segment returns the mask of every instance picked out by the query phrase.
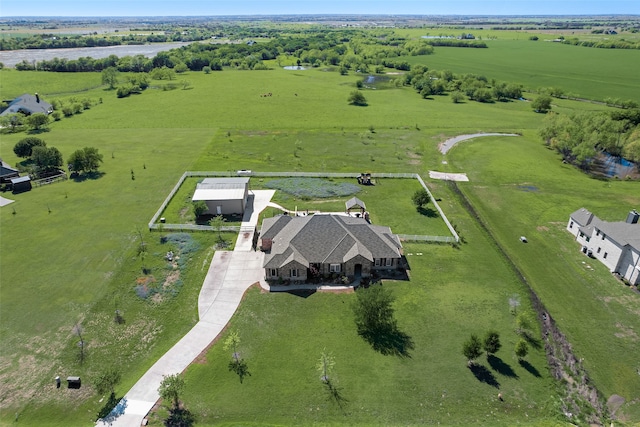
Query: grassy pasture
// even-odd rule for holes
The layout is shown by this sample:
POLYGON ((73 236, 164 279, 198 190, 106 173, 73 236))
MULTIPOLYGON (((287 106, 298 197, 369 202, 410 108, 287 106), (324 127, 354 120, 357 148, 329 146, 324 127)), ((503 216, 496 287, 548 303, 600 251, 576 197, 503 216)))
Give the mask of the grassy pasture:
MULTIPOLYGON (((8 389, 16 400, 2 402, 1 424, 12 424, 16 413, 27 425, 87 425, 100 407, 88 384, 82 396, 48 393, 54 374, 92 373, 93 364, 81 369, 68 355, 75 353, 72 325, 82 319, 96 366, 121 360, 108 358, 123 349, 123 384, 116 390, 120 396, 195 320, 195 299, 210 255, 208 238, 201 236, 201 249, 178 297, 159 307, 138 300, 132 288, 142 265, 135 253, 138 235, 184 170, 297 170, 422 172, 430 169, 471 172, 486 170, 483 157, 445 166, 435 147, 448 136, 479 131, 523 131, 531 142, 543 116, 532 113, 527 102, 455 105, 446 97, 424 100, 410 88, 364 92, 371 106, 363 108, 348 106, 346 99, 360 75, 341 76, 321 70, 205 73, 187 73, 178 78, 189 80, 193 89, 168 91, 151 88, 141 95, 116 100, 114 92, 92 87, 100 82, 99 74, 60 74, 1 70, 2 96, 34 91, 67 98, 77 92, 105 101, 78 115, 55 123, 41 137, 68 157, 77 147, 96 146, 105 157, 100 179, 50 185, 15 197, 16 203, 0 209, 1 330, 3 395, 8 389), (111 325, 115 297, 119 295, 131 335, 119 334, 111 325), (133 344, 141 340, 148 345, 140 351, 133 344), (295 156, 297 140, 302 147, 295 156)), ((299 423, 319 422, 349 424, 402 420, 407 424, 436 423, 469 424, 485 418, 485 423, 510 425, 528 418, 545 419, 554 409, 549 403, 553 390, 541 351, 534 352, 528 359, 541 378, 521 367, 511 354, 514 340, 507 299, 515 291, 524 294, 492 248, 443 183, 432 182, 435 196, 443 198, 443 207, 468 241, 459 252, 447 246, 406 246, 411 256, 412 281, 394 284, 400 328, 412 337, 417 347, 410 359, 387 358, 376 354, 355 336, 348 309, 336 310, 336 305, 348 305, 348 295, 314 295, 309 298, 251 293, 234 322, 251 348, 248 358, 252 375, 242 387, 227 369, 219 344, 212 347, 209 365, 196 365, 188 374, 190 385, 184 401, 201 416, 204 425, 218 422, 219 403, 229 409, 221 417, 229 423, 268 420, 288 424, 287 407, 301 389, 299 423), (506 347, 497 354, 519 378, 492 371, 514 404, 498 406, 495 387, 477 381, 467 369, 460 353, 461 342, 472 332, 482 333, 488 326, 500 330, 506 347), (349 417, 327 403, 313 367, 324 346, 336 354, 337 370, 348 404, 349 417), (281 384, 282 397, 264 394, 268 384, 281 384), (284 348, 303 362, 289 373, 290 354, 282 355, 284 348), (316 335, 311 339, 302 316, 307 311, 316 335), (220 390, 203 381, 211 377, 222 380, 220 390), (243 408, 239 402, 256 402, 256 410, 243 408), (442 397, 441 384, 445 384, 450 399, 442 397), (287 344, 296 339, 300 350, 287 344), (269 401, 272 415, 264 415, 269 401)), ((11 164, 17 162, 11 147, 26 134, 0 135, 0 156, 11 164)), ((398 221, 398 230, 414 220, 389 204, 370 208, 398 221)), ((164 247, 155 241, 148 261, 161 271, 164 247)), ((562 109, 596 108, 582 103, 557 101, 562 109)), ((584 334, 572 334, 577 349, 589 346, 584 334)), ((565 186, 580 195, 583 185, 567 178, 565 186)), ((511 159, 501 168, 522 163, 511 159)))
POLYGON ((412 64, 423 64, 432 69, 448 69, 456 73, 472 73, 485 76, 490 79, 522 84, 530 91, 542 87, 558 87, 575 96, 598 100, 602 100, 608 97, 626 99, 640 100, 640 88, 636 72, 640 67, 640 50, 601 49, 580 47, 542 41, 516 40, 500 40, 485 40, 489 48, 483 49, 436 47, 434 55, 404 58, 412 64))
POLYGON ((627 398, 627 406, 622 409, 637 420, 640 391, 640 378, 636 371, 640 367, 636 355, 640 347, 637 332, 640 328, 638 313, 640 297, 612 277, 605 266, 582 255, 573 237, 565 230, 569 214, 583 206, 603 219, 610 221, 623 221, 630 209, 640 205, 640 186, 638 182, 599 181, 587 177, 572 167, 562 164, 554 152, 544 149, 535 136, 530 134, 518 139, 484 139, 456 146, 450 157, 452 166, 469 171, 470 182, 460 186, 525 275, 571 342, 579 358, 583 358, 586 369, 606 398, 615 393, 627 398), (525 235, 529 241, 525 246, 517 240, 520 235, 525 235))

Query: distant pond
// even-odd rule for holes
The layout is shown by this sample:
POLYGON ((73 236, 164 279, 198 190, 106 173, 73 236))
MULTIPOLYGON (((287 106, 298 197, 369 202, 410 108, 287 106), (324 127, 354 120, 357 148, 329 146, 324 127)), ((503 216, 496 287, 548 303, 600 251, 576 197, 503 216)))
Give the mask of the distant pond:
POLYGON ((115 55, 119 57, 141 55, 149 58, 154 56, 161 52, 191 44, 193 42, 175 42, 171 43, 162 43, 139 45, 125 45, 102 47, 68 48, 58 49, 31 49, 8 51, 0 51, 0 61, 7 67, 13 68, 17 64, 25 60, 29 62, 37 62, 45 60, 51 60, 57 57, 61 59, 74 60, 83 57, 90 57, 94 59, 100 59, 105 58, 111 55, 115 55))

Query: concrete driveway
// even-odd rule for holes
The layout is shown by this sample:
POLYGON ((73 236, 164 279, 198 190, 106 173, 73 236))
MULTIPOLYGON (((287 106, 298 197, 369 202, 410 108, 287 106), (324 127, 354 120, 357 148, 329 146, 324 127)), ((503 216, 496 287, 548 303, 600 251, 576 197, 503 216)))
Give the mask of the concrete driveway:
POLYGON ((262 266, 264 254, 252 250, 253 231, 257 226, 260 212, 266 207, 274 193, 273 190, 254 191, 244 215, 241 229, 234 251, 216 251, 204 281, 198 300, 199 322, 177 343, 154 364, 128 392, 110 415, 95 426, 139 427, 144 418, 153 407, 160 397, 158 391, 163 376, 181 373, 211 344, 222 331, 236 311, 246 290, 254 283, 264 281, 264 270, 262 266))

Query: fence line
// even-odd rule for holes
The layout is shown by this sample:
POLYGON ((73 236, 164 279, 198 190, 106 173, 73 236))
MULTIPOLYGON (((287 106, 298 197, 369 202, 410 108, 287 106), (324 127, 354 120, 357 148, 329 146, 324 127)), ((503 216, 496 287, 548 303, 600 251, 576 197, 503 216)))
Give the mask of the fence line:
POLYGON ((450 236, 437 236, 417 235, 413 235, 397 234, 398 238, 402 241, 413 242, 427 242, 450 243, 455 243, 456 241, 454 237, 450 236))
MULTIPOLYGON (((360 176, 360 173, 340 173, 318 172, 257 172, 245 170, 241 171, 186 171, 180 178, 178 182, 156 212, 148 224, 149 230, 161 228, 167 230, 213 230, 213 227, 188 224, 155 224, 166 207, 175 195, 187 177, 213 177, 217 176, 224 177, 244 176, 253 177, 315 177, 338 178, 356 178, 360 176)), ((460 238, 436 200, 423 180, 418 173, 372 173, 371 178, 413 178, 418 180, 423 188, 427 191, 432 202, 451 233, 453 237, 439 236, 423 236, 414 235, 416 241, 459 242, 460 238), (434 240, 430 238, 435 238, 454 239, 452 240, 434 240), (424 240, 422 237, 429 238, 424 240)), ((236 230, 231 227, 226 227, 231 231, 239 231, 240 227, 236 230)))
POLYGON ((61 174, 36 180, 31 181, 33 185, 38 186, 46 185, 52 183, 60 181, 63 181, 68 179, 68 178, 65 172, 61 174))
MULTIPOLYGON (((153 223, 155 224, 149 224, 149 230, 176 231, 217 231, 216 227, 206 225, 190 224, 165 224, 163 223, 159 224, 153 223)), ((222 231, 231 231, 236 232, 240 231, 241 227, 239 226, 223 226, 219 229, 222 231)))

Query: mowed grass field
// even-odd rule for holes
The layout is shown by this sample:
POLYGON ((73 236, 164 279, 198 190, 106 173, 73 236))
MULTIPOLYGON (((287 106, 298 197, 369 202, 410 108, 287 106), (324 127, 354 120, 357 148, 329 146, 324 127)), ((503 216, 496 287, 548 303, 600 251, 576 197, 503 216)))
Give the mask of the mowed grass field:
MULTIPOLYGON (((88 379, 81 394, 54 394, 52 376, 81 374, 88 378, 106 365, 120 364, 124 379, 116 391, 120 397, 152 362, 194 323, 197 292, 212 253, 207 236, 199 235, 201 249, 194 255, 178 297, 157 304, 139 299, 133 289, 141 270, 138 230, 154 246, 147 258, 161 276, 164 247, 157 242, 159 235, 144 232, 146 224, 184 170, 295 170, 419 172, 425 176, 429 169, 470 172, 466 164, 445 165, 436 145, 448 136, 481 131, 528 132, 531 136, 542 120, 525 102, 453 105, 447 96, 424 100, 410 88, 365 92, 369 107, 347 106, 347 96, 360 76, 317 70, 300 71, 187 73, 178 79, 190 81, 192 89, 167 91, 151 88, 141 95, 116 100, 114 92, 98 88, 100 74, 67 74, 0 72, 3 97, 36 91, 48 98, 88 97, 104 101, 81 114, 55 123, 41 137, 68 157, 77 147, 96 146, 105 157, 100 179, 50 185, 14 197, 16 202, 0 210, 1 333, 2 345, 2 424, 13 424, 15 417, 31 425, 87 425, 101 407, 88 379), (73 325, 80 321, 90 342, 86 364, 77 364, 73 325), (111 321, 117 302, 124 311, 128 333, 121 333, 111 321)), ((184 400, 205 424, 245 422, 357 424, 397 419, 406 424, 436 423, 465 424, 478 422, 509 425, 524 420, 553 420, 557 410, 542 351, 534 351, 529 360, 535 370, 526 370, 511 356, 515 339, 507 300, 512 293, 526 294, 446 186, 431 181, 434 194, 470 243, 457 250, 447 246, 407 246, 412 273, 410 282, 393 283, 399 326, 415 341, 415 349, 407 359, 385 358, 372 351, 355 335, 348 305, 349 295, 314 295, 307 299, 251 292, 234 322, 244 339, 251 376, 242 386, 227 370, 220 344, 211 348, 210 364, 195 366, 201 373, 186 373, 189 384, 184 400), (500 330, 505 348, 497 354, 506 365, 495 369, 482 361, 511 400, 507 406, 497 404, 497 387, 478 381, 466 367, 460 346, 471 332, 483 333, 489 326, 500 330), (327 403, 313 367, 323 347, 334 352, 345 398, 349 415, 327 403), (301 389, 300 418, 287 418, 288 405, 301 389), (237 397, 224 414, 216 404, 228 394, 237 397), (255 397, 256 410, 239 407, 245 393, 255 397), (224 382, 216 392, 202 379, 214 376, 224 382), (289 354, 299 355, 300 368, 283 373, 292 363, 289 354), (327 411, 308 411, 320 399, 327 411), (312 334, 304 327, 307 323, 323 333, 312 334), (248 323, 267 325, 257 331, 248 323), (266 405, 275 416, 264 415, 266 405)), ((1 134, 0 156, 11 165, 18 161, 11 148, 25 134, 1 134)), ((560 109, 581 109, 586 104, 564 101, 560 109)), ((397 210, 399 224, 407 220, 405 208, 397 210)), ((387 216, 394 214, 392 203, 385 207, 387 216)), ((472 167, 481 171, 483 162, 472 167)))
POLYGON ((456 147, 450 154, 451 166, 469 171, 470 182, 459 184, 462 190, 531 284, 572 344, 578 358, 582 358, 588 373, 605 397, 618 393, 628 401, 621 411, 636 421, 640 412, 640 378, 638 371, 640 364, 636 355, 640 347, 640 317, 638 311, 640 295, 613 278, 604 265, 583 255, 573 237, 566 229, 569 214, 584 206, 606 221, 624 221, 628 212, 640 204, 640 186, 638 182, 618 181, 601 181, 589 178, 572 167, 561 163, 558 154, 543 147, 535 135, 526 134, 523 138, 485 138, 456 147), (524 246, 517 238, 523 234, 530 242, 524 246))

